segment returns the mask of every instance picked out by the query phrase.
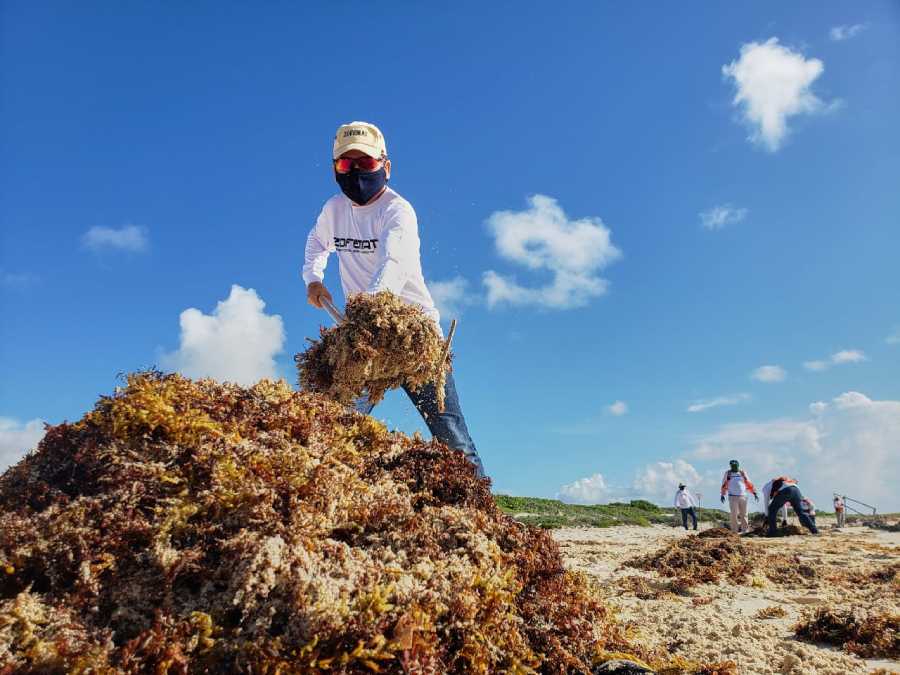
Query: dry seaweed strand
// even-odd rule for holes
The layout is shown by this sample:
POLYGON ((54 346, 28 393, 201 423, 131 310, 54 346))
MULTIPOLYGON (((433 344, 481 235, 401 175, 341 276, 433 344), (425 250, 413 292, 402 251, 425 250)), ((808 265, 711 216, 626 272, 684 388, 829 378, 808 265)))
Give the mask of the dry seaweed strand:
POLYGON ((587 576, 564 569, 558 546, 544 530, 522 527, 497 509, 485 481, 463 455, 442 445, 388 432, 380 423, 316 394, 294 392, 285 382, 262 381, 249 388, 152 372, 129 375, 126 386, 102 400, 78 422, 51 427, 37 449, 0 476, 0 673, 92 672, 425 673, 586 673, 607 652, 626 651, 679 672, 713 672, 696 663, 689 671, 631 644, 587 576))
POLYGON ((811 642, 824 643, 842 647, 845 651, 864 658, 900 658, 900 614, 888 613, 865 612, 857 609, 819 608, 814 614, 800 621, 794 628, 797 637, 811 642))
POLYGON ((438 411, 444 411, 444 385, 452 354, 444 354, 445 343, 436 325, 420 308, 406 303, 387 290, 374 294, 356 294, 349 297, 345 310, 345 319, 337 326, 320 329, 320 340, 314 340, 306 351, 295 356, 299 374, 299 384, 304 391, 323 393, 338 402, 350 404, 365 393, 373 404, 379 402, 387 390, 405 386, 417 391, 426 386, 434 386, 438 411))

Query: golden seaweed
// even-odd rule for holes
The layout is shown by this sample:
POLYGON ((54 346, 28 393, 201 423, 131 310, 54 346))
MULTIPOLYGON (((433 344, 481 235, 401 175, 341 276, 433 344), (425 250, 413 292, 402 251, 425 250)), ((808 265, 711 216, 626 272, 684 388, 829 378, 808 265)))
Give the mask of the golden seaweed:
POLYGON ((419 308, 409 304, 386 290, 375 294, 356 294, 349 297, 345 311, 345 319, 337 326, 320 329, 320 340, 314 340, 307 350, 295 356, 299 374, 299 385, 305 391, 323 393, 336 401, 348 405, 365 394, 372 403, 379 403, 386 391, 404 386, 416 391, 428 385, 434 385, 438 410, 444 411, 444 388, 450 356, 442 362, 444 342, 435 323, 419 308))

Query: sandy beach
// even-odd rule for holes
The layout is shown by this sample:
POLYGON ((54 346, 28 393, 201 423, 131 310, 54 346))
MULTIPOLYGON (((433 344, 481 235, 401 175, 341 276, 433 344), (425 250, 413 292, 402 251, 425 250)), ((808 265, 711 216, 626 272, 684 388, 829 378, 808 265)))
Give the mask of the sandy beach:
POLYGON ((570 568, 586 572, 596 578, 608 603, 617 609, 620 619, 636 630, 636 637, 647 645, 666 648, 672 654, 702 661, 734 660, 743 674, 781 673, 786 675, 868 673, 881 668, 888 672, 900 672, 900 661, 866 660, 833 648, 797 641, 791 628, 801 617, 819 607, 874 607, 881 611, 900 611, 900 595, 896 585, 860 584, 859 579, 900 560, 900 533, 881 531, 858 526, 837 530, 827 518, 819 520, 821 536, 796 536, 774 539, 750 537, 742 538, 762 560, 773 554, 791 561, 794 555, 815 570, 814 576, 800 584, 781 584, 756 574, 748 583, 701 583, 680 594, 666 591, 664 578, 654 572, 629 567, 626 562, 655 551, 674 540, 695 534, 670 526, 556 529, 553 533, 570 568), (761 619, 757 613, 770 607, 780 607, 784 615, 761 619))

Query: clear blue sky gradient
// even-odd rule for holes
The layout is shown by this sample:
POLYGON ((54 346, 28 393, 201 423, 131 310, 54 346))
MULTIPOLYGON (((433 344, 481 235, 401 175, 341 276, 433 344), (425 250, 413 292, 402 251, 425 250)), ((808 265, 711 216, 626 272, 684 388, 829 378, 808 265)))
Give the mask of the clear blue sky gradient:
MULTIPOLYGON (((39 3, 8 0, 0 6, 1 272, 33 278, 1 289, 0 416, 54 422, 78 418, 116 384, 116 374, 152 365, 179 343, 178 313, 191 306, 209 313, 235 283, 258 291, 271 313, 283 316, 288 340, 278 366, 294 382, 292 356, 327 318, 306 305, 299 270, 306 235, 324 201, 336 191, 328 160, 337 124, 363 118, 384 130, 394 167, 392 184, 418 210, 425 277, 437 281, 460 275, 477 291, 488 268, 537 286, 548 278, 511 265, 498 257, 484 220, 496 210, 521 210, 535 192, 557 198, 570 217, 602 217, 624 257, 604 271, 611 292, 580 309, 561 311, 474 305, 464 308, 455 345, 457 381, 468 422, 497 490, 552 497, 561 485, 597 472, 626 484, 639 464, 682 455, 694 437, 728 422, 804 416, 810 403, 856 389, 874 399, 900 399, 900 347, 884 342, 900 323, 900 5, 893 3, 706 3, 687 10, 672 3, 273 3, 39 3), (772 154, 749 143, 720 67, 738 58, 742 43, 773 37, 826 65, 812 89, 824 100, 844 102, 828 114, 797 116, 784 147, 772 154), (150 248, 145 254, 93 254, 79 245, 90 226, 121 227, 131 222, 148 228, 150 248), (746 220, 714 233, 701 228, 698 213, 724 202, 748 209, 746 220), (804 372, 801 363, 845 348, 864 349, 869 361, 820 373, 804 372), (688 415, 691 400, 748 392, 747 403, 688 415), (772 386, 749 380, 752 369, 773 362, 789 369, 788 381, 772 386), (829 27, 864 22, 865 33, 841 43, 828 40, 829 27), (618 418, 602 412, 614 400, 627 401, 630 413, 618 418)), ((403 394, 391 396, 375 413, 408 432, 423 426, 403 394)), ((333 259, 325 281, 339 289, 333 259)))

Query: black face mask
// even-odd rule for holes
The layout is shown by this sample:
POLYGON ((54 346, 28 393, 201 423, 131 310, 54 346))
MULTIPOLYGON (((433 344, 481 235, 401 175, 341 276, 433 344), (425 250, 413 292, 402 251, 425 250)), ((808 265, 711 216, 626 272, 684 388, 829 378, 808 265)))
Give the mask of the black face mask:
POLYGON ((344 174, 335 173, 336 181, 345 195, 356 204, 363 205, 367 203, 384 188, 387 181, 385 166, 380 169, 372 172, 361 172, 355 168, 348 173, 344 174))

